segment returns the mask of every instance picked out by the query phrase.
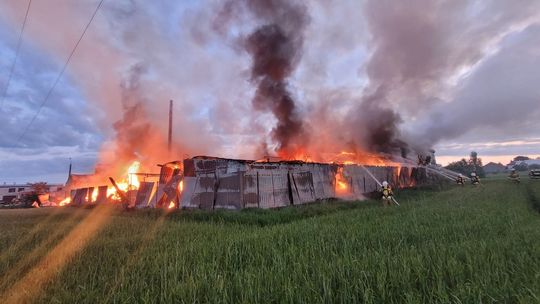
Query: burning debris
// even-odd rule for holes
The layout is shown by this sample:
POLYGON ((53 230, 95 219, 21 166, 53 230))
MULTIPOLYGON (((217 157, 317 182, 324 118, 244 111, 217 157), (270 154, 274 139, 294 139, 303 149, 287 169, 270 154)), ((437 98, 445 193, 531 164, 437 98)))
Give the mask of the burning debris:
POLYGON ((141 186, 140 175, 142 175, 145 180, 149 177, 148 174, 140 174, 141 164, 139 161, 133 161, 123 174, 116 178, 109 177, 110 185, 105 184, 107 179, 101 170, 91 175, 84 175, 70 174, 64 192, 68 193, 65 198, 58 203, 58 206, 90 204, 97 204, 109 202, 112 203, 121 203, 128 204, 131 193, 138 190, 141 186))

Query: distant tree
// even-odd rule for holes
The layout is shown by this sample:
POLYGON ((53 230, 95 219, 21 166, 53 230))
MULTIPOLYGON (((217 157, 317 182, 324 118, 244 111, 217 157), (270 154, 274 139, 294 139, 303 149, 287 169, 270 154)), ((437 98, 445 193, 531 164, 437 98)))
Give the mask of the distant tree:
POLYGON ((464 158, 458 161, 454 162, 453 162, 446 166, 447 169, 463 174, 468 176, 472 171, 470 171, 469 166, 467 161, 464 158))
POLYGON ((26 207, 30 207, 34 202, 36 202, 40 205, 42 204, 41 203, 39 199, 39 195, 45 194, 49 191, 49 187, 46 182, 36 182, 38 183, 34 183, 30 184, 31 190, 30 192, 24 194, 21 198, 21 200, 26 207))
POLYGON ((469 160, 467 160, 464 158, 458 161, 450 163, 446 168, 453 171, 460 173, 466 176, 470 176, 471 172, 476 172, 479 177, 485 177, 485 173, 483 169, 481 157, 480 159, 476 151, 471 152, 469 160))
POLYGON ((479 177, 485 177, 485 172, 484 172, 481 158, 478 158, 478 153, 474 151, 473 150, 470 154, 469 164, 471 171, 472 172, 476 172, 479 177))
POLYGON ((516 156, 513 160, 513 161, 518 162, 524 161, 526 160, 530 160, 530 158, 526 156, 516 156))

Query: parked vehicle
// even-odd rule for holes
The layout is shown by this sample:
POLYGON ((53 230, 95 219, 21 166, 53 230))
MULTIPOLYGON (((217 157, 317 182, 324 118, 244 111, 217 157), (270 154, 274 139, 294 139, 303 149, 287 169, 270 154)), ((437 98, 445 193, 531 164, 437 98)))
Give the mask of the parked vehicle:
POLYGON ((532 179, 540 179, 540 169, 531 169, 529 173, 529 177, 532 179))

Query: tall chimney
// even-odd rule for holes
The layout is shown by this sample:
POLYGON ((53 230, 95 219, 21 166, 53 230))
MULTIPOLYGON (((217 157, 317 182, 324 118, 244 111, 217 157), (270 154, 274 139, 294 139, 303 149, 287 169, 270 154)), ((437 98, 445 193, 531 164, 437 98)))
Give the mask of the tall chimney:
POLYGON ((172 129, 173 111, 173 100, 170 100, 169 107, 169 117, 168 136, 168 150, 170 153, 172 146, 172 129))

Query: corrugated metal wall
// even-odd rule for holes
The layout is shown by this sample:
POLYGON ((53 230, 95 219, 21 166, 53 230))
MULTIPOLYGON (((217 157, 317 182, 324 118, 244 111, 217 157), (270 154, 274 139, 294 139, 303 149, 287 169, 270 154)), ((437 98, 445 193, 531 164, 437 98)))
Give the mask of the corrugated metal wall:
MULTIPOLYGON (((184 189, 181 200, 181 207, 207 209, 277 208, 292 205, 304 204, 324 199, 336 197, 336 176, 339 166, 332 164, 303 163, 297 162, 261 163, 237 160, 205 158, 188 159, 184 161, 185 174, 184 189)), ((406 187, 414 185, 414 178, 425 178, 426 172, 417 168, 399 167, 365 166, 379 181, 388 181, 396 187, 406 187)), ((360 165, 344 165, 342 170, 345 181, 348 185, 350 197, 359 197, 363 194, 379 190, 377 183, 360 165)))
POLYGON ((233 173, 225 173, 220 175, 217 179, 216 197, 215 198, 214 208, 227 209, 240 209, 244 207, 242 196, 243 193, 242 188, 243 185, 242 180, 243 176, 243 172, 235 172, 233 173))
POLYGON ((149 207, 153 197, 155 185, 157 183, 151 182, 141 182, 140 185, 139 189, 136 196, 135 205, 136 208, 144 208, 149 207))
MULTIPOLYGON (((250 161, 234 160, 204 157, 185 159, 183 176, 176 168, 163 167, 159 183, 149 182, 142 182, 133 204, 136 208, 168 206, 170 201, 180 202, 180 207, 213 210, 213 209, 276 208, 292 205, 298 205, 331 198, 356 199, 367 193, 378 191, 379 187, 376 181, 367 173, 366 169, 381 182, 386 180, 398 189, 426 183, 435 178, 423 168, 411 166, 407 167, 375 166, 343 165, 294 162, 260 163, 250 161), (344 193, 336 194, 337 173, 340 177, 340 182, 345 182, 348 186, 344 193), (178 198, 178 183, 183 180, 183 191, 178 198)), ((83 188, 72 192, 73 205, 83 205, 90 189, 83 188)), ((106 193, 107 187, 99 187, 98 202, 106 193)))
POLYGON ((259 208, 259 173, 256 171, 248 171, 243 173, 243 179, 242 183, 243 187, 242 189, 243 193, 242 195, 243 203, 243 208, 259 208))
POLYGON ((302 204, 312 202, 316 200, 314 185, 313 177, 313 173, 309 171, 305 172, 293 172, 289 173, 290 177, 293 198, 294 204, 302 204))

